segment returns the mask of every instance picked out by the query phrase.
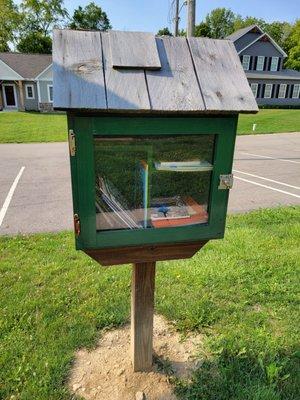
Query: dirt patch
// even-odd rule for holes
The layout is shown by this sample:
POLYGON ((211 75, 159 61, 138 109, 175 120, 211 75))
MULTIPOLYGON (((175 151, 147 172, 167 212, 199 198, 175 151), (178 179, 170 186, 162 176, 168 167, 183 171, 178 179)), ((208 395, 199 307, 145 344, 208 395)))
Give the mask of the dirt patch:
POLYGON ((169 375, 173 374, 182 378, 188 378, 192 371, 199 366, 200 359, 195 357, 201 348, 203 336, 199 335, 190 335, 183 340, 180 336, 163 317, 155 315, 154 320, 154 341, 155 363, 152 372, 144 373, 133 373, 130 358, 130 324, 115 330, 106 332, 100 340, 97 347, 91 351, 83 349, 77 352, 75 361, 68 384, 70 390, 88 400, 136 400, 143 392, 146 400, 176 400, 169 382, 169 375))

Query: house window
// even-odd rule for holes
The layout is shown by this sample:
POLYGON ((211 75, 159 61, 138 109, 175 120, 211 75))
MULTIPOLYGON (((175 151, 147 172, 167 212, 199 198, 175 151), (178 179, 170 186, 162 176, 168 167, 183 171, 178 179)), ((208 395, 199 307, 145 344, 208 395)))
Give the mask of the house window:
POLYGON ((242 65, 244 70, 249 70, 250 60, 250 56, 248 55, 243 55, 242 58, 242 65))
POLYGON ((278 96, 278 98, 285 98, 286 93, 286 89, 287 85, 285 84, 280 84, 278 96))
POLYGON ((265 87, 264 98, 271 98, 272 92, 273 84, 266 84, 265 87))
POLYGON ((258 71, 262 71, 264 70, 264 66, 265 58, 264 56, 258 56, 257 61, 256 70, 258 71))
POLYGON ((25 85, 26 99, 34 99, 34 89, 33 85, 25 85))
POLYGON ((250 63, 250 58, 252 57, 245 55, 243 56, 242 57, 242 63, 244 71, 249 71, 250 63))
POLYGON ((278 65, 279 57, 272 57, 270 71, 277 71, 278 67, 278 65))
POLYGON ((295 84, 293 88, 292 97, 293 99, 297 99, 299 98, 300 90, 300 84, 295 84))
POLYGON ((48 100, 51 104, 53 101, 53 87, 52 85, 48 85, 48 100))
POLYGON ((250 86, 252 91, 255 98, 257 98, 258 86, 258 84, 256 83, 251 83, 251 84, 250 86))

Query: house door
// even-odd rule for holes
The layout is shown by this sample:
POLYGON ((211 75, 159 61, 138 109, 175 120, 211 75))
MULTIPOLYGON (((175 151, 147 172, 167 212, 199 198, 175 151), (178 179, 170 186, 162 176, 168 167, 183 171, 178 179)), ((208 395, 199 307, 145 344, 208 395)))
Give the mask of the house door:
POLYGON ((4 106, 8 108, 16 108, 17 106, 17 102, 16 89, 14 84, 3 84, 3 92, 4 102, 4 106))

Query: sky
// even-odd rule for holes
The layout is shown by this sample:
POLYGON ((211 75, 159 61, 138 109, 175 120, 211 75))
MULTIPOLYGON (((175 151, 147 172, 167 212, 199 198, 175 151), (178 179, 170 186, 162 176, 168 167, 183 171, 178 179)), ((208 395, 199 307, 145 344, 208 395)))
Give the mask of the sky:
MULTIPOLYGON (((172 26, 169 16, 169 11, 172 0, 94 0, 107 14, 114 29, 119 30, 146 31, 156 33, 160 28, 168 26, 171 30, 172 26)), ((249 15, 262 18, 269 22, 275 20, 293 22, 300 17, 300 0, 252 0, 248 1, 244 0, 196 0, 196 22, 200 22, 212 9, 219 7, 231 8, 234 12, 245 16, 249 15)), ((66 0, 63 2, 72 16, 74 8, 88 4, 91 0, 66 0)), ((183 7, 180 17, 181 17, 180 28, 186 28, 186 16, 185 11, 186 7, 183 7)))

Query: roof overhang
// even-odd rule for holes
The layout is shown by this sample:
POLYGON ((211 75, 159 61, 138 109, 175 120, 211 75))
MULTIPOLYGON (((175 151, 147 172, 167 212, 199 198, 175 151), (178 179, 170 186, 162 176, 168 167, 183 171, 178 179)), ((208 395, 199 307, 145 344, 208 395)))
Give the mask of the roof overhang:
POLYGON ((263 79, 272 80, 300 80, 300 74, 299 72, 299 76, 290 76, 282 74, 279 73, 275 75, 270 74, 248 73, 246 71, 246 75, 248 79, 258 79, 265 80, 263 79))
POLYGON ((52 63, 50 64, 41 72, 33 79, 36 80, 42 80, 39 78, 41 78, 43 74, 47 72, 52 66, 52 63))
POLYGON ((23 77, 14 70, 6 63, 1 59, 0 60, 0 65, 4 65, 11 74, 12 72, 12 75, 0 76, 0 79, 3 80, 26 80, 23 77))

